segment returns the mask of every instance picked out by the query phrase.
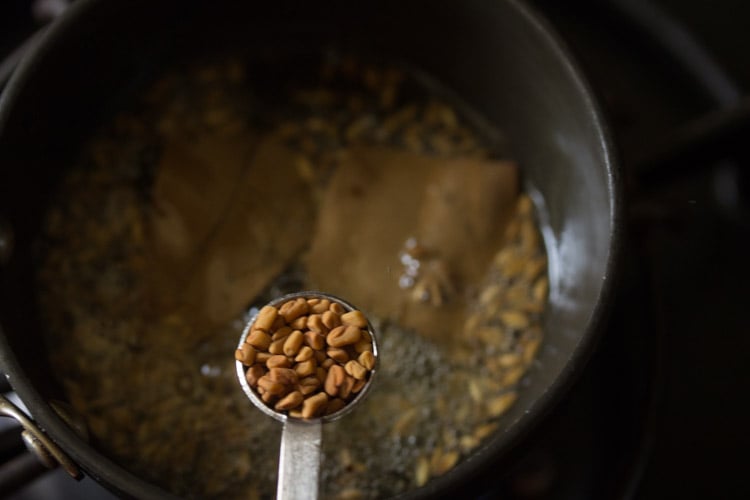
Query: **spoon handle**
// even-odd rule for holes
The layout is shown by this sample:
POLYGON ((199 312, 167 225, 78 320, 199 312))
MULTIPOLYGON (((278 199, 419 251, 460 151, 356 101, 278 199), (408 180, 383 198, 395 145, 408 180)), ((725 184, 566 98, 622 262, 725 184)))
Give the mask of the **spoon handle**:
POLYGON ((319 419, 309 422, 287 419, 283 426, 280 449, 277 490, 277 500, 316 500, 318 496, 318 487, 320 463, 321 431, 321 423, 319 419))

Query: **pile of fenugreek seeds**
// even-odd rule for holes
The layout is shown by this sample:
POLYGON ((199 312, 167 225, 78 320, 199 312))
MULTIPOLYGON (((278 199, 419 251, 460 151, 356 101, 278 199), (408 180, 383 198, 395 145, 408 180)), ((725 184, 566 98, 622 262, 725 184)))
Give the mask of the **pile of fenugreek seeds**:
MULTIPOLYGON (((47 331, 45 350, 67 399, 88 425, 93 446, 132 472, 175 494, 193 498, 272 498, 275 491, 281 426, 252 407, 237 382, 236 362, 231 355, 248 320, 275 297, 299 290, 322 289, 357 303, 378 333, 379 370, 368 396, 345 418, 323 426, 321 497, 332 499, 384 498, 410 491, 447 472, 502 431, 528 376, 533 378, 549 284, 545 251, 534 206, 526 193, 515 194, 500 245, 492 248, 481 279, 467 288, 450 280, 456 262, 476 262, 476 248, 454 244, 446 261, 434 247, 417 254, 405 238, 366 250, 393 263, 379 275, 359 258, 355 236, 379 245, 386 232, 411 220, 422 220, 405 208, 425 192, 424 184, 410 182, 403 167, 367 178, 369 165, 348 154, 363 147, 440 158, 501 159, 509 155, 498 133, 441 86, 404 66, 368 63, 334 52, 195 63, 166 71, 84 145, 77 163, 68 165, 56 199, 48 209, 43 237, 37 242, 39 306, 47 331), (417 302, 423 291, 439 291, 445 323, 428 331, 405 325, 399 311, 376 313, 362 300, 310 279, 310 243, 332 235, 342 244, 319 247, 318 258, 330 255, 330 271, 382 299, 375 282, 362 282, 362 275, 378 276, 406 299, 410 312, 438 306, 417 302), (398 288, 406 267, 414 281, 412 288, 398 288), (361 217, 355 222, 334 216, 342 212, 361 217), (386 219, 371 201, 394 213, 386 219), (403 250, 411 252, 407 261, 398 261, 403 250), (349 205, 336 205, 347 196, 349 205)), ((466 193, 452 191, 450 166, 433 178, 453 199, 466 193)), ((448 239, 423 229, 417 243, 448 239)), ((287 348, 269 331, 274 350, 287 348)), ((294 356, 295 363, 305 363, 302 346, 294 356)))
POLYGON ((245 376, 248 384, 268 406, 293 418, 309 419, 336 413, 347 405, 367 385, 376 361, 367 319, 360 310, 347 311, 341 303, 318 297, 295 297, 278 306, 268 305, 262 307, 250 327, 245 341, 234 355, 246 368, 245 376))

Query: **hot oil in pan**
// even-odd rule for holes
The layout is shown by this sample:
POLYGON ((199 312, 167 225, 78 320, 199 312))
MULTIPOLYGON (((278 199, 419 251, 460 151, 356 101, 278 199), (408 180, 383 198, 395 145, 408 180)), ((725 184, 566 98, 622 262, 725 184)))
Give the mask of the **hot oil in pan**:
POLYGON ((517 192, 517 168, 506 160, 497 134, 423 75, 382 64, 364 64, 352 57, 329 53, 313 59, 207 63, 165 74, 85 146, 50 209, 40 256, 39 293, 48 326, 49 355, 74 407, 86 418, 98 447, 135 472, 180 495, 232 497, 270 496, 274 490, 279 435, 274 422, 249 408, 234 379, 234 345, 249 308, 282 292, 317 288, 346 298, 368 312, 381 336, 381 375, 368 400, 349 418, 324 428, 323 497, 384 497, 412 489, 448 471, 504 425, 502 416, 517 398, 517 390, 542 340, 541 319, 547 296, 546 258, 529 197, 517 192))

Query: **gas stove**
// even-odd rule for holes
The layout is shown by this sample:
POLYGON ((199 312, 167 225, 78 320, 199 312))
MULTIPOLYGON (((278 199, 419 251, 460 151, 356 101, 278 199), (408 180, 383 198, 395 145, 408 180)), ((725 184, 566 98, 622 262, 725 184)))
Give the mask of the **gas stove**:
MULTIPOLYGON (((700 1, 649 0, 535 0, 528 2, 539 10, 566 44, 598 96, 620 156, 626 195, 627 217, 625 257, 610 322, 595 353, 575 385, 529 439, 514 465, 503 474, 478 478, 475 498, 546 499, 616 498, 750 498, 750 486, 742 479, 750 464, 744 450, 750 446, 750 433, 744 432, 750 413, 741 403, 749 382, 750 323, 744 310, 750 278, 750 197, 748 170, 750 157, 742 144, 750 134, 750 74, 745 55, 750 47, 750 6, 739 0, 722 0, 709 5, 700 1)), ((13 0, 0 7, 0 55, 10 55, 65 2, 13 0)), ((33 480, 8 495, 14 499, 61 498, 112 498, 111 494, 89 479, 77 483, 58 471, 33 480)))

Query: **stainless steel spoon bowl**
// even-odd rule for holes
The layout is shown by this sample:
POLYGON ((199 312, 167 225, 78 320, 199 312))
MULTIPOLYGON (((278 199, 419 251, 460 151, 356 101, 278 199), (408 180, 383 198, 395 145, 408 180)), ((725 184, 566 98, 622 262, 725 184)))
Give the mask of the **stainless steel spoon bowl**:
MULTIPOLYGON (((269 407, 248 383, 246 377, 246 368, 241 361, 236 361, 237 376, 242 389, 255 406, 266 415, 282 422, 283 426, 280 448, 277 490, 277 499, 316 499, 318 495, 318 485, 320 465, 320 451, 322 439, 322 424, 336 420, 351 412, 366 396, 370 390, 379 365, 377 334, 368 320, 367 329, 372 339, 375 365, 366 384, 354 398, 339 410, 331 414, 308 420, 293 417, 269 407)), ((267 305, 278 306, 290 300, 301 297, 326 299, 341 304, 347 312, 358 309, 351 304, 337 297, 318 291, 303 291, 282 296, 271 301, 267 305)), ((250 319, 245 327, 239 341, 238 348, 242 347, 256 319, 257 314, 250 319)))

